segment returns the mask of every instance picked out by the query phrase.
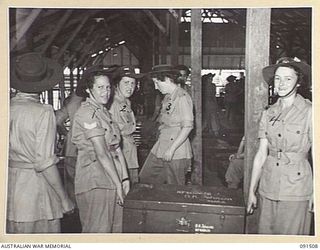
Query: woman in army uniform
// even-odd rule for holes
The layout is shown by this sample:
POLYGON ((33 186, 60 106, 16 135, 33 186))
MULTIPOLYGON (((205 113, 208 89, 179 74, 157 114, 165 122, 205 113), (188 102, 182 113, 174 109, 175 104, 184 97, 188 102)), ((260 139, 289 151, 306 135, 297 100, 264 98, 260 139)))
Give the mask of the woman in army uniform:
POLYGON ((122 66, 116 70, 113 82, 116 87, 114 99, 111 106, 110 111, 112 115, 112 120, 117 123, 120 129, 122 138, 122 149, 127 165, 129 173, 129 177, 132 184, 138 182, 138 172, 139 168, 137 154, 137 148, 134 141, 133 134, 136 129, 136 123, 135 116, 131 108, 131 103, 129 99, 134 92, 136 85, 136 79, 142 78, 144 74, 136 74, 133 67, 129 66, 122 66))
POLYGON ((274 92, 279 96, 278 101, 262 113, 258 134, 260 141, 258 150, 254 159, 247 208, 247 213, 252 213, 257 204, 257 198, 255 192, 260 181, 259 187, 260 201, 259 206, 261 210, 259 221, 258 232, 262 234, 274 234, 297 235, 308 234, 310 227, 308 211, 312 206, 313 187, 312 172, 308 159, 308 153, 312 144, 312 106, 310 101, 305 99, 299 94, 297 94, 298 88, 308 85, 310 74, 310 66, 296 58, 280 58, 276 64, 268 66, 263 69, 263 74, 264 80, 268 83, 274 83, 274 92))
POLYGON ((99 66, 94 66, 83 73, 86 81, 86 89, 89 96, 75 114, 72 129, 72 142, 76 144, 78 151, 76 167, 75 186, 75 191, 82 228, 82 232, 93 233, 122 232, 122 205, 124 197, 129 192, 129 179, 123 154, 119 146, 120 140, 120 132, 116 124, 112 122, 111 117, 105 106, 109 101, 111 93, 111 86, 108 75, 109 70, 99 66))
POLYGON ((159 120, 160 124, 159 129, 159 137, 152 149, 146 160, 139 176, 142 183, 161 183, 185 185, 185 176, 191 165, 192 151, 188 137, 193 127, 193 105, 191 97, 185 90, 178 86, 176 80, 180 72, 169 65, 159 65, 153 67, 150 75, 155 84, 155 88, 165 95, 162 104, 159 120))

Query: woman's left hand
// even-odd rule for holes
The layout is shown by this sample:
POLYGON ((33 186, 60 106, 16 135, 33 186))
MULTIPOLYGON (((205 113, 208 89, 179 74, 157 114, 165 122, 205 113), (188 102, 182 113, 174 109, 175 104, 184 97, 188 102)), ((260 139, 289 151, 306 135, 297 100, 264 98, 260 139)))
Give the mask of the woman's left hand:
POLYGON ((163 156, 163 160, 166 161, 171 161, 173 157, 174 151, 170 148, 167 150, 166 151, 163 156))
POLYGON ((312 197, 309 201, 308 210, 310 212, 314 212, 314 202, 313 195, 312 197))
POLYGON ((122 184, 123 191, 126 196, 129 191, 130 189, 130 181, 129 180, 125 180, 122 184))

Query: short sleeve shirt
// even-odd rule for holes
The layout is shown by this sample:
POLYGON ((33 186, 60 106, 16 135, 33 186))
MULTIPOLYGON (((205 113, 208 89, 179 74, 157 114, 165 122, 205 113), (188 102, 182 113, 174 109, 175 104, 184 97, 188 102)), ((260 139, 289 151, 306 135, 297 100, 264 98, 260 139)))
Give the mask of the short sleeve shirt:
POLYGON ((129 99, 120 96, 116 90, 113 102, 110 108, 110 112, 112 116, 112 120, 119 126, 122 137, 122 150, 124 154, 127 164, 128 169, 139 168, 137 154, 137 148, 134 141, 133 134, 136 129, 136 122, 134 113, 131 107, 131 103, 129 99))
MULTIPOLYGON (((114 189, 114 185, 111 179, 105 172, 99 162, 97 161, 95 151, 92 143, 90 139, 96 136, 104 136, 107 148, 111 150, 118 147, 121 139, 119 128, 117 126, 112 120, 106 108, 96 104, 96 103, 88 97, 87 100, 81 104, 81 106, 75 114, 72 129, 72 142, 77 146, 78 152, 76 167, 75 186, 75 193, 77 194, 88 191, 97 187, 101 188, 114 189)), ((121 178, 121 169, 117 168, 118 173, 121 178)))
POLYGON ((55 191, 47 182, 41 172, 50 167, 54 166, 59 160, 54 153, 56 130, 55 116, 51 105, 40 104, 39 99, 23 93, 18 93, 10 102, 9 160, 8 183, 8 192, 7 219, 16 222, 31 222, 41 220, 50 220, 62 217, 62 210, 60 200, 55 191))
MULTIPOLYGON (((162 101, 162 105, 159 118, 160 126, 159 125, 160 134, 158 139, 156 143, 153 147, 151 152, 157 156, 158 158, 162 158, 167 149, 169 148, 177 137, 183 127, 193 128, 193 123, 194 119, 193 112, 193 104, 192 100, 190 96, 183 88, 177 87, 172 94, 167 94, 162 101)), ((173 156, 173 159, 188 159, 192 158, 192 151, 189 139, 187 138, 185 142, 176 150, 173 156)))
POLYGON ((307 157, 308 152, 312 144, 312 109, 311 102, 305 99, 298 94, 292 106, 286 110, 281 110, 281 101, 280 99, 273 105, 262 113, 258 134, 259 138, 266 138, 268 141, 268 146, 269 154, 263 166, 259 189, 260 194, 272 200, 305 200, 309 199, 312 192, 312 172, 307 157))

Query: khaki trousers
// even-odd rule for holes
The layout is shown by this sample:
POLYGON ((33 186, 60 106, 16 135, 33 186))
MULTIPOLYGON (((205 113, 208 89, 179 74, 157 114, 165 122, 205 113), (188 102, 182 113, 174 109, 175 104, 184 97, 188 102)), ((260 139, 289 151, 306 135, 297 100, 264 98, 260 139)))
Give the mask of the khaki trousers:
POLYGON ((187 172, 191 165, 191 159, 181 159, 177 160, 165 161, 160 158, 157 158, 154 154, 150 153, 147 158, 141 171, 139 177, 141 183, 167 184, 185 185, 185 176, 187 172))
POLYGON ((122 207, 117 204, 117 199, 116 190, 106 189, 101 189, 97 188, 84 193, 78 194, 76 196, 82 228, 82 233, 101 233, 122 232, 122 207))
POLYGON ((260 205, 259 205, 261 209, 258 228, 258 233, 261 234, 289 235, 308 235, 310 230, 310 216, 308 216, 308 201, 274 201, 266 198, 260 195, 260 205))

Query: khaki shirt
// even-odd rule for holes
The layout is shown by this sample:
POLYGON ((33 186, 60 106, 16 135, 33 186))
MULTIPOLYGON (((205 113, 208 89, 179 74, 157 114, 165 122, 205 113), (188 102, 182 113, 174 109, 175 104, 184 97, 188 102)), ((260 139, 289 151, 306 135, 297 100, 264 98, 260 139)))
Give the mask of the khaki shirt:
POLYGON ((260 194, 272 200, 282 200, 295 201, 308 200, 312 194, 313 189, 312 184, 312 171, 309 163, 307 159, 308 152, 312 144, 312 107, 311 102, 298 95, 291 107, 281 112, 281 98, 268 109, 263 112, 259 127, 259 138, 266 138, 268 141, 268 146, 269 154, 263 166, 260 182, 259 191, 260 194))
POLYGON ((120 179, 122 179, 122 169, 115 150, 119 145, 121 138, 119 129, 115 123, 111 119, 110 115, 105 107, 96 104, 91 98, 87 98, 87 100, 81 104, 81 106, 75 114, 72 129, 72 142, 77 145, 78 153, 76 166, 75 187, 75 193, 77 194, 85 192, 95 188, 116 189, 111 179, 104 170, 97 159, 94 147, 90 139, 96 136, 104 136, 107 147, 112 157, 120 179))
POLYGON ((116 91, 113 102, 110 109, 110 112, 112 116, 112 120, 117 123, 120 129, 122 137, 122 150, 127 163, 127 167, 130 169, 139 168, 137 154, 137 148, 134 141, 133 134, 136 129, 136 122, 133 110, 131 108, 131 103, 129 99, 119 96, 118 92, 116 91))
MULTIPOLYGON (((75 114, 77 110, 80 106, 83 99, 83 98, 78 96, 74 93, 72 93, 70 97, 66 97, 70 99, 65 106, 60 109, 56 111, 56 117, 58 122, 59 120, 62 124, 63 123, 69 118, 70 122, 70 128, 72 127, 74 114, 75 114)), ((76 157, 77 155, 77 151, 76 147, 71 141, 71 135, 70 131, 69 131, 66 137, 66 139, 64 149, 64 155, 68 157, 76 157)))
MULTIPOLYGON (((161 158, 166 151, 172 144, 177 137, 179 133, 183 127, 188 127, 193 128, 193 122, 194 118, 193 113, 193 104, 192 100, 190 96, 183 88, 177 87, 172 94, 167 94, 162 101, 162 105, 159 118, 160 126, 159 125, 160 134, 158 139, 151 151, 156 157, 161 158)), ((181 159, 188 159, 192 158, 192 151, 189 139, 188 137, 182 144, 179 148, 177 148, 173 156, 172 160, 181 159)))
POLYGON ((56 130, 55 116, 51 105, 44 105, 39 102, 39 98, 35 98, 27 94, 19 93, 11 99, 10 109, 9 158, 8 185, 8 192, 7 219, 16 222, 31 222, 41 220, 50 220, 63 217, 60 200, 56 193, 48 183, 41 172, 49 167, 55 166, 58 160, 54 153, 56 130))

